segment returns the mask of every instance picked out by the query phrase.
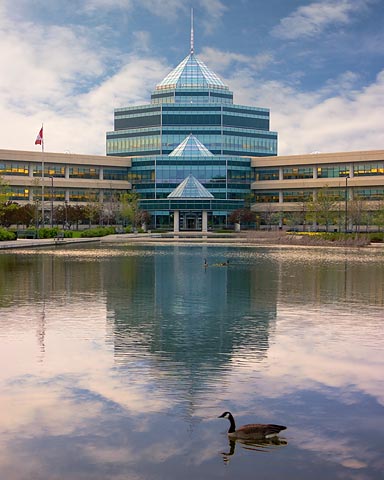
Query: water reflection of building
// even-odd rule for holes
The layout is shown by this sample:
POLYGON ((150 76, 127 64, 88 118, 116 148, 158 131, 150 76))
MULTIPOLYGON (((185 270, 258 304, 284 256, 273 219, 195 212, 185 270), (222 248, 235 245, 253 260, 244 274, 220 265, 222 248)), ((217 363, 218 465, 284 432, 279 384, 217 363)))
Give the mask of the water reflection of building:
POLYGON ((112 323, 115 358, 120 365, 129 364, 140 356, 152 362, 155 368, 165 369, 192 391, 202 390, 213 378, 229 369, 234 357, 260 361, 266 356, 269 346, 269 338, 276 316, 276 297, 277 265, 269 261, 267 268, 257 264, 252 270, 246 262, 235 261, 227 267, 203 266, 204 255, 200 247, 176 247, 170 252, 168 247, 158 247, 156 251, 144 256, 131 256, 114 260, 104 265, 104 284, 107 294, 108 314, 112 323))

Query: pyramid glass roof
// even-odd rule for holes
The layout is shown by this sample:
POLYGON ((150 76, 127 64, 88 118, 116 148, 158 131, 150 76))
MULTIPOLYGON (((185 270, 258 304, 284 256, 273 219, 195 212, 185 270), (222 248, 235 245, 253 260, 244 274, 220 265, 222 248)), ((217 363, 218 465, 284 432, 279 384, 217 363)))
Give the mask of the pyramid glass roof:
POLYGON ((163 81, 156 86, 156 90, 175 88, 215 88, 228 90, 228 88, 217 75, 213 72, 191 52, 180 64, 165 77, 163 81))
POLYGON ((168 196, 168 198, 187 198, 185 199, 198 198, 203 199, 214 198, 214 196, 194 177, 191 173, 184 181, 180 183, 176 189, 171 192, 168 196))
POLYGON ((182 143, 175 148, 168 156, 215 156, 192 134, 184 139, 182 143))

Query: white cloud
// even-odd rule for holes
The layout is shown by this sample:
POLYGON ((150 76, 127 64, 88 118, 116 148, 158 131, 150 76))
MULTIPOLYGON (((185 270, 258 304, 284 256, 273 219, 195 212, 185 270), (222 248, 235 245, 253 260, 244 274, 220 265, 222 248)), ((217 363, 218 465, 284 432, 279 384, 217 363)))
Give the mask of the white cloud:
POLYGON ((220 0, 200 0, 200 8, 206 11, 204 14, 199 15, 199 22, 203 25, 204 29, 207 34, 211 34, 220 23, 222 18, 224 14, 228 9, 226 5, 220 0))
POLYGON ((145 8, 150 12, 160 17, 173 20, 177 20, 179 15, 188 11, 189 7, 188 2, 183 2, 179 0, 137 0, 137 3, 141 6, 145 8))
MULTIPOLYGON (((130 46, 132 53, 124 57, 120 50, 106 48, 104 35, 109 33, 108 27, 37 25, 25 21, 13 22, 0 6, 0 53, 4 67, 0 79, 0 149, 35 150, 34 141, 40 125, 44 122, 46 151, 105 154, 105 133, 113 129, 113 109, 130 105, 148 103, 151 91, 173 66, 166 66, 163 60, 149 56, 149 32, 139 29, 134 35, 137 43, 130 46)), ((320 89, 303 93, 299 82, 293 83, 287 78, 277 81, 264 81, 260 74, 267 67, 276 66, 276 59, 268 52, 253 56, 206 47, 199 56, 212 70, 217 72, 234 92, 234 103, 271 108, 271 129, 279 132, 279 153, 288 155, 318 151, 328 152, 348 150, 383 149, 384 133, 381 127, 384 107, 384 72, 380 73, 374 81, 362 88, 355 86, 362 81, 360 74, 349 70, 325 83, 320 89)))
POLYGON ((346 72, 335 79, 331 79, 319 90, 308 92, 300 92, 300 85, 296 86, 283 81, 259 81, 248 67, 237 68, 232 77, 222 78, 234 92, 234 103, 270 108, 271 114, 271 130, 278 131, 279 137, 279 155, 305 154, 314 151, 331 152, 344 151, 382 149, 384 144, 384 132, 382 128, 382 120, 384 113, 384 70, 380 72, 374 82, 362 88, 352 88, 358 75, 353 72, 346 72))
POLYGON ((226 52, 210 47, 205 47, 199 56, 209 67, 211 69, 216 72, 224 72, 229 68, 235 67, 240 69, 242 65, 246 65, 250 69, 254 71, 262 70, 272 62, 273 62, 273 55, 269 53, 263 53, 252 56, 234 52, 226 52))
POLYGON ((134 39, 134 45, 133 45, 135 50, 147 53, 151 51, 151 36, 150 32, 141 30, 133 32, 134 39))
POLYGON ((145 9, 152 14, 171 21, 177 20, 179 15, 188 11, 188 4, 180 1, 181 0, 86 0, 84 6, 84 11, 94 14, 93 13, 99 10, 109 11, 118 10, 128 12, 133 8, 138 7, 145 9))
POLYGON ((103 28, 95 29, 73 26, 40 26, 25 22, 13 23, 5 15, 0 16, 0 33, 3 39, 0 45, 0 56, 5 67, 0 78, 0 117, 2 125, 0 132, 0 148, 33 150, 37 130, 44 121, 47 151, 69 151, 79 153, 105 154, 105 132, 113 129, 113 108, 148 101, 149 93, 167 71, 159 60, 132 55, 123 59, 119 52, 106 49, 102 43, 103 28), (114 70, 113 75, 107 76, 108 70, 114 70))
POLYGON ((333 25, 348 24, 351 20, 353 14, 367 7, 371 0, 338 0, 332 1, 316 2, 306 5, 300 7, 287 17, 283 18, 277 26, 272 31, 273 35, 282 39, 293 40, 302 37, 311 37, 322 33, 324 30, 333 25))
POLYGON ((115 9, 122 9, 127 10, 132 6, 133 0, 84 0, 84 10, 90 12, 102 9, 108 9, 106 10, 115 9))

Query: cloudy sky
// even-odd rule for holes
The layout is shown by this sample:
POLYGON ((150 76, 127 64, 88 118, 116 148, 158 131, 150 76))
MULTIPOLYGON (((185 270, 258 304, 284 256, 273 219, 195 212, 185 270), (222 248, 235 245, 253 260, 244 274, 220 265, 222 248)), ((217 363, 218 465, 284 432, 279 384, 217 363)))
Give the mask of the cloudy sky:
POLYGON ((113 129, 113 108, 149 103, 151 90, 189 53, 190 7, 194 7, 195 25, 195 51, 198 57, 222 78, 234 93, 234 103, 271 108, 271 130, 279 131, 279 154, 284 155, 315 152, 333 152, 384 148, 384 0, 66 0, 0 0, 0 55, 2 62, 0 77, 0 149, 39 150, 33 143, 40 128, 44 122, 45 151, 97 154, 105 154, 105 133, 113 129))

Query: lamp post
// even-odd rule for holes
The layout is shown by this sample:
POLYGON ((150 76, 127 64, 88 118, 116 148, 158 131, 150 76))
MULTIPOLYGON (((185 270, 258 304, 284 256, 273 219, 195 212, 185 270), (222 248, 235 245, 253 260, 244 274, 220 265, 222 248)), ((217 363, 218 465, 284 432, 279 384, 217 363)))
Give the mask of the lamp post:
POLYGON ((51 181, 51 207, 50 218, 51 228, 53 228, 53 176, 50 177, 51 181))

